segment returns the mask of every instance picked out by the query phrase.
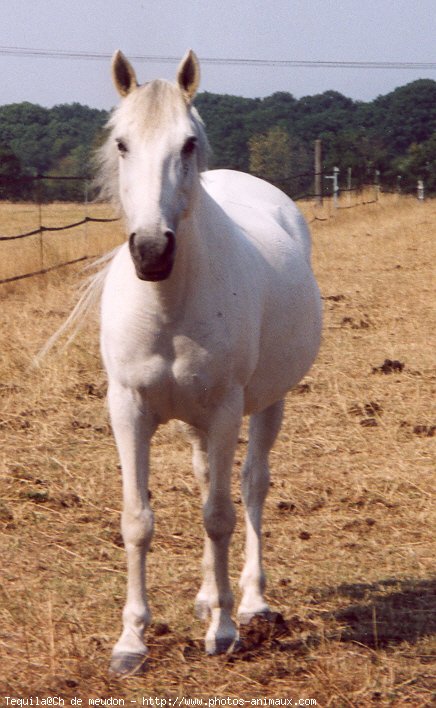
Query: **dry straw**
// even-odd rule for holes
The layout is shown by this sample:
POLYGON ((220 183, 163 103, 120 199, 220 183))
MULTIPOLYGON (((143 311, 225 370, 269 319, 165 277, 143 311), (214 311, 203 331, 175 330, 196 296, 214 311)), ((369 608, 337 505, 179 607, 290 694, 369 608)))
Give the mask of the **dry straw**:
MULTIPOLYGON (((55 695, 65 698, 115 697, 138 701, 145 697, 315 698, 318 705, 382 706, 431 705, 434 621, 434 549, 432 499, 434 492, 434 326, 432 306, 436 203, 386 197, 377 204, 338 213, 333 219, 313 222, 314 262, 324 298, 325 324, 322 351, 311 373, 287 399, 285 424, 272 455, 272 483, 265 513, 265 549, 269 602, 285 616, 274 627, 254 626, 245 631, 243 650, 235 656, 206 658, 202 648, 203 626, 192 617, 193 601, 200 579, 202 530, 199 496, 190 466, 190 451, 171 425, 158 432, 153 450, 151 489, 157 528, 150 557, 150 596, 154 618, 148 642, 151 650, 147 676, 123 682, 109 682, 106 672, 110 649, 118 633, 125 581, 125 564, 119 528, 121 496, 118 462, 105 408, 106 385, 99 358, 95 323, 82 331, 67 349, 53 348, 37 371, 30 366, 36 353, 70 313, 83 277, 76 268, 2 289, 1 422, 1 495, 0 514, 2 569, 0 651, 0 695, 25 697, 55 695)), ((242 429, 237 453, 233 494, 240 517, 232 549, 231 576, 236 590, 243 545, 238 474, 246 448, 246 429, 242 429)), ((311 218, 313 205, 303 206, 311 218)))

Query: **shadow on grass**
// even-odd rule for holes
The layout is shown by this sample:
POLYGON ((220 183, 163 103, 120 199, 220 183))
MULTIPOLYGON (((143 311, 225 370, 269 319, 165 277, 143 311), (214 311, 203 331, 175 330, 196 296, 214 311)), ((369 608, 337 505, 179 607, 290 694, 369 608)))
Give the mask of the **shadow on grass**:
MULTIPOLYGON (((269 619, 256 617, 247 625, 240 627, 241 645, 237 651, 224 657, 230 663, 242 661, 253 661, 283 653, 302 658, 326 642, 352 642, 374 649, 394 647, 405 641, 412 645, 422 638, 436 634, 436 582, 430 579, 418 580, 411 579, 405 580, 387 579, 373 584, 344 584, 333 588, 311 589, 312 597, 310 603, 314 610, 301 619, 298 615, 285 619, 278 613, 272 613, 269 619), (324 609, 333 605, 336 609, 324 609)), ((203 641, 180 638, 176 645, 182 645, 182 652, 185 660, 202 662, 204 658, 203 641)), ((154 658, 168 654, 175 642, 169 629, 169 637, 156 636, 151 653, 154 658)))
POLYGON ((272 623, 257 619, 241 632, 243 646, 239 656, 244 660, 254 659, 259 652, 288 652, 298 655, 306 654, 325 641, 353 642, 375 649, 393 647, 404 642, 414 645, 419 639, 436 634, 436 581, 429 579, 419 580, 409 579, 405 580, 388 579, 375 583, 344 584, 334 588, 312 590, 313 595, 312 604, 317 610, 306 615, 307 619, 301 620, 296 616, 284 621, 278 614, 278 620, 272 623), (338 608, 331 611, 324 611, 323 606, 333 604, 338 608))
POLYGON ((340 624, 342 629, 340 639, 344 641, 354 641, 372 648, 384 647, 405 642, 412 644, 423 637, 436 634, 436 580, 428 579, 415 580, 411 579, 402 580, 388 579, 372 584, 344 584, 336 588, 317 593, 317 602, 345 598, 353 602, 327 615, 340 624))

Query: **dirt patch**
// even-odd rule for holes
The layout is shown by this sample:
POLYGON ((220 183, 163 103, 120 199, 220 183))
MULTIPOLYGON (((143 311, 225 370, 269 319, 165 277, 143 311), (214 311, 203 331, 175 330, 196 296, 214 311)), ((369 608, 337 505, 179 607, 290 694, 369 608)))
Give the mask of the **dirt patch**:
POLYGON ((376 374, 377 373, 381 373, 386 375, 394 373, 400 373, 405 369, 405 364, 397 360, 386 359, 380 366, 373 367, 372 373, 376 374))

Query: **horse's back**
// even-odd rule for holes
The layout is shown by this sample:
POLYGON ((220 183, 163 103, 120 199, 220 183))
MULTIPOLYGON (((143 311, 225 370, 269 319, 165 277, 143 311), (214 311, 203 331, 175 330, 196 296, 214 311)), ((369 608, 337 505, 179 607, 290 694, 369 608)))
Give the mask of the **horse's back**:
POLYGON ((280 190, 268 182, 246 173, 225 169, 208 171, 202 174, 202 183, 208 193, 222 208, 231 219, 240 226, 247 235, 253 237, 258 244, 264 240, 271 247, 271 235, 276 229, 281 229, 287 233, 298 247, 302 249, 306 259, 310 261, 311 247, 311 239, 307 225, 300 211, 292 200, 280 190))

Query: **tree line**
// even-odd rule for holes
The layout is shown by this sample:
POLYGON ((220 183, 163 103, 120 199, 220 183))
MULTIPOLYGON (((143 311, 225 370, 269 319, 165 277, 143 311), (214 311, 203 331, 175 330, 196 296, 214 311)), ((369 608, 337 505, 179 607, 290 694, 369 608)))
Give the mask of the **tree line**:
MULTIPOLYGON (((296 99, 291 93, 279 92, 265 98, 248 98, 204 92, 197 95, 196 106, 204 121, 211 146, 210 168, 226 168, 247 171, 269 180, 295 198, 313 192, 313 146, 316 139, 322 140, 324 174, 331 174, 335 165, 340 171, 340 184, 345 188, 347 172, 351 168, 352 186, 357 188, 374 182, 376 171, 384 188, 396 188, 399 177, 403 191, 415 190, 418 178, 424 180, 427 193, 436 193, 436 81, 421 78, 370 102, 355 101, 335 91, 296 99)), ((94 109, 75 103, 56 106, 50 109, 26 102, 0 106, 0 199, 84 200, 83 181, 65 180, 32 180, 35 175, 69 176, 92 175, 92 154, 104 138, 104 127, 109 115, 106 111, 94 109)), ((331 185, 325 181, 325 191, 331 185)))

